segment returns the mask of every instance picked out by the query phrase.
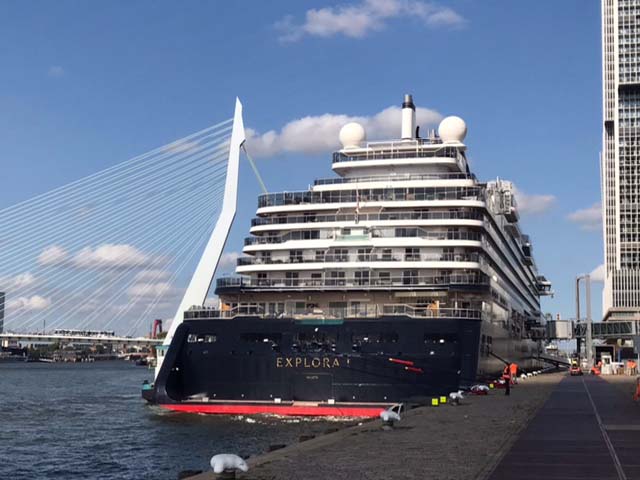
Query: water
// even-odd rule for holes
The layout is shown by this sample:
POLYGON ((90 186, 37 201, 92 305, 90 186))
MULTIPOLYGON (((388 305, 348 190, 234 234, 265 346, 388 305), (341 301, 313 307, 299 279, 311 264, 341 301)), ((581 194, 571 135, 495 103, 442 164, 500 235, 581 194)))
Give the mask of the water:
POLYGON ((226 452, 247 455, 263 452, 271 443, 293 443, 300 435, 321 433, 328 428, 328 420, 286 419, 260 416, 238 417, 173 413, 146 404, 140 397, 140 387, 143 380, 152 378, 152 371, 126 362, 115 361, 87 364, 68 364, 8 363, 0 364, 0 479, 119 479, 175 480, 179 471, 189 469, 209 469, 208 462, 212 454, 226 452))

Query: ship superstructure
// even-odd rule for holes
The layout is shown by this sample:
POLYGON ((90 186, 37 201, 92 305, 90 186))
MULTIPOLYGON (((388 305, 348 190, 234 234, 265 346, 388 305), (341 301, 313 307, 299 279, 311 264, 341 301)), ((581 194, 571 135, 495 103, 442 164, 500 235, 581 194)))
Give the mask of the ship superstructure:
POLYGON ((550 293, 550 283, 536 271, 530 238, 520 231, 513 185, 503 180, 480 183, 469 169, 464 141, 468 128, 460 117, 448 117, 421 138, 411 95, 404 96, 400 140, 367 142, 365 128, 350 122, 340 132, 341 149, 332 155, 333 178, 319 179, 308 190, 264 194, 258 198, 258 208, 236 268, 237 276, 217 280, 216 289, 220 303, 218 309, 195 307, 184 313, 182 361, 177 371, 160 376, 181 399, 167 393, 161 403, 174 403, 174 408, 219 413, 227 412, 227 400, 268 410, 237 409, 233 412, 273 411, 273 398, 281 402, 315 401, 317 407, 356 405, 404 400, 452 388, 500 370, 504 359, 526 365, 537 352, 541 317, 539 296, 550 293), (221 371, 217 380, 203 381, 198 378, 215 369, 211 357, 235 366, 236 380, 221 371), (194 355, 205 346, 209 359, 198 358, 208 369, 199 368, 194 355), (196 383, 177 394, 174 389, 190 382, 196 383), (226 339, 220 332, 227 330, 238 338, 226 339), (200 393, 207 402, 193 401, 200 393))

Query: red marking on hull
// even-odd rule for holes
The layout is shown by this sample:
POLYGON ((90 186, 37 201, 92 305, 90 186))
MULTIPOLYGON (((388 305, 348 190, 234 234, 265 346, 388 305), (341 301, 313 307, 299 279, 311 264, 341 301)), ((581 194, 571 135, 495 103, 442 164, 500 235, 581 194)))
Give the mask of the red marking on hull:
POLYGON ((247 415, 256 414, 272 414, 288 416, 321 416, 354 417, 379 417, 379 414, 386 408, 382 407, 356 407, 322 406, 268 405, 228 404, 160 404, 161 407, 169 410, 181 412, 215 414, 247 415))

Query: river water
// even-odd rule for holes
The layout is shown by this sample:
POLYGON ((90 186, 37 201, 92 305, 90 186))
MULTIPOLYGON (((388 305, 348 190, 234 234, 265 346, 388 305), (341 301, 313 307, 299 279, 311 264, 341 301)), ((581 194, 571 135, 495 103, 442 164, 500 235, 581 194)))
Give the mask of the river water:
POLYGON ((190 469, 206 470, 211 456, 216 453, 235 453, 245 456, 262 452, 273 443, 292 443, 301 435, 321 433, 329 427, 327 420, 263 417, 237 417, 172 413, 146 404, 140 397, 140 388, 144 379, 152 379, 152 371, 123 361, 79 364, 0 363, 0 479, 49 479, 53 480, 94 479, 134 479, 175 480, 180 471, 190 469))

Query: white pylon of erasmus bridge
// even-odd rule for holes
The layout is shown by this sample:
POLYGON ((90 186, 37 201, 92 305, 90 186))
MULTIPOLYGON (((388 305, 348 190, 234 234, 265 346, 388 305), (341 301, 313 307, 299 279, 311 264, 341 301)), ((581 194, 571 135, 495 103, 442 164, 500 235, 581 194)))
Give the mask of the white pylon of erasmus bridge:
POLYGON ((146 333, 153 318, 173 318, 165 343, 169 342, 186 309, 205 302, 236 211, 239 151, 245 139, 241 102, 236 99, 234 117, 226 120, 94 174, 0 211, 0 292, 4 292, 4 331, 23 332, 60 329, 117 330, 120 335, 146 333))

